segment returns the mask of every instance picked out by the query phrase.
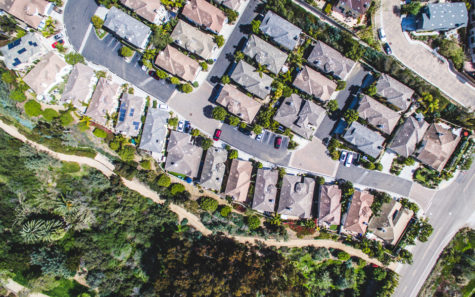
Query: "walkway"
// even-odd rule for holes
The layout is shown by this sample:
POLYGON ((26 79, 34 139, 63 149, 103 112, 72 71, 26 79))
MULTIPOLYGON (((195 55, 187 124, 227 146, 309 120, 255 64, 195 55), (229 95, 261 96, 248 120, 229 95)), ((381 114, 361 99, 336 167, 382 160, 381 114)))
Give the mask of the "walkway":
MULTIPOLYGON (((29 292, 29 289, 25 287, 11 279, 8 279, 5 284, 3 284, 5 288, 11 292, 12 292, 17 295, 21 292, 29 292)), ((49 296, 41 293, 31 293, 27 295, 30 297, 47 297, 49 296)))

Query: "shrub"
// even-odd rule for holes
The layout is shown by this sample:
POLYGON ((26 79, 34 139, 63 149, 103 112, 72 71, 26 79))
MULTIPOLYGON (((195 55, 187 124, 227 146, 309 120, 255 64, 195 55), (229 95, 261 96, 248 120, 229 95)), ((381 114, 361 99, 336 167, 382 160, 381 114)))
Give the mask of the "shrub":
POLYGON ((218 121, 223 121, 225 120, 227 115, 227 111, 222 107, 221 106, 217 106, 213 109, 212 114, 213 119, 220 120, 218 121))
POLYGON ((94 135, 99 138, 106 138, 107 136, 107 132, 101 129, 97 128, 95 128, 93 132, 94 135))
POLYGON ((123 147, 122 148, 118 153, 119 157, 124 161, 129 162, 134 160, 135 154, 135 147, 132 145, 127 145, 123 147))
POLYGON ((222 84, 226 84, 230 83, 230 79, 228 75, 223 75, 221 78, 221 82, 222 84))
POLYGON ((346 88, 346 81, 338 80, 337 84, 336 91, 342 90, 346 88))
POLYGON ((226 17, 227 17, 230 24, 232 24, 237 20, 238 14, 237 12, 231 9, 226 8, 225 11, 226 17))
POLYGON ((69 111, 66 111, 60 115, 60 120, 62 125, 65 126, 66 126, 70 125, 73 121, 74 120, 69 111))
POLYGON ((240 119, 238 117, 234 116, 230 116, 229 119, 229 125, 234 126, 234 127, 238 125, 240 123, 240 119))
POLYGON ((126 57, 131 57, 134 53, 134 51, 130 48, 126 46, 122 46, 121 50, 120 51, 121 56, 126 57))
POLYGON ((242 129, 246 129, 247 125, 245 122, 241 122, 239 125, 240 128, 242 129))
POLYGON ((224 45, 225 41, 224 37, 222 35, 219 35, 215 36, 214 40, 218 47, 219 48, 220 48, 224 45))
POLYGON ((142 168, 146 170, 150 170, 151 168, 151 164, 150 160, 142 160, 140 163, 140 165, 142 168))
POLYGON ((230 214, 232 210, 230 206, 224 205, 226 206, 221 207, 220 212, 221 216, 226 217, 230 214))
POLYGON ((84 58, 81 54, 77 53, 72 53, 72 52, 65 55, 65 60, 68 64, 73 65, 80 63, 84 63, 84 58))
POLYGON ((254 230, 260 227, 260 222, 261 224, 259 217, 255 216, 257 215, 252 215, 247 218, 247 224, 249 228, 249 229, 254 230))
POLYGON ((347 253, 343 251, 339 251, 341 252, 338 252, 337 257, 340 260, 345 261, 349 260, 351 256, 347 253))
POLYGON ((353 109, 350 109, 345 112, 344 117, 347 123, 350 124, 357 120, 359 116, 358 112, 357 111, 353 109))
POLYGON ((201 140, 201 146, 203 150, 207 150, 213 146, 213 142, 212 140, 208 138, 205 138, 201 140))
POLYGON ((254 133, 258 135, 262 133, 263 131, 262 127, 260 125, 256 124, 255 126, 254 124, 253 131, 254 133))
POLYGON ((207 71, 208 69, 208 64, 205 62, 200 62, 200 65, 203 71, 207 71))
POLYGON ((27 115, 31 117, 36 117, 40 115, 42 111, 40 103, 34 100, 30 100, 25 104, 24 108, 27 115))
POLYGON ((157 185, 161 187, 165 187, 167 188, 169 187, 171 183, 171 179, 170 178, 167 174, 164 173, 160 175, 157 182, 157 185))
POLYGON ((231 160, 238 158, 238 151, 233 149, 233 150, 230 151, 228 157, 231 160))
POLYGON ((4 71, 1 76, 1 80, 8 84, 13 84, 16 80, 16 76, 9 71, 4 71))
POLYGON ((323 177, 319 176, 316 178, 318 184, 321 185, 323 185, 325 183, 325 179, 323 177))
POLYGON ((65 173, 73 173, 78 172, 81 170, 81 166, 76 162, 63 162, 62 165, 61 171, 65 173))
POLYGON ((383 167, 381 163, 380 164, 379 162, 375 164, 375 169, 379 171, 382 171, 383 167))
POLYGON ((200 131, 197 129, 192 129, 191 135, 194 137, 196 137, 200 135, 200 131))
POLYGON ((185 191, 185 188, 183 184, 179 183, 173 183, 170 188, 170 193, 173 195, 177 195, 175 194, 181 193, 185 191))
POLYGON ((261 21, 257 20, 252 20, 251 22, 252 32, 256 34, 258 34, 260 30, 261 21))
POLYGON ((24 93, 20 90, 12 90, 9 95, 10 99, 11 99, 18 102, 23 102, 27 99, 24 93))
POLYGON ((59 113, 55 110, 50 108, 48 108, 43 111, 42 112, 42 116, 45 121, 50 122, 54 119, 59 117, 59 113))
POLYGON ((338 110, 339 107, 338 104, 337 100, 333 99, 328 102, 327 106, 330 111, 330 112, 334 112, 334 111, 338 110))
POLYGON ((200 208, 204 210, 212 213, 213 212, 218 208, 218 201, 210 197, 202 197, 200 200, 200 208))
POLYGON ((168 126, 169 125, 172 127, 176 128, 178 125, 179 120, 178 119, 177 117, 172 117, 174 118, 169 118, 168 122, 168 126))
POLYGON ((92 16, 91 20, 93 24, 93 26, 97 29, 101 29, 104 23, 104 20, 103 20, 97 16, 93 15, 95 16, 92 16))
POLYGON ((174 77, 174 76, 170 78, 170 82, 175 85, 181 84, 180 83, 180 79, 176 77, 174 77))
POLYGON ((193 90, 193 86, 188 83, 184 84, 181 84, 179 88, 180 91, 184 93, 191 93, 193 90))

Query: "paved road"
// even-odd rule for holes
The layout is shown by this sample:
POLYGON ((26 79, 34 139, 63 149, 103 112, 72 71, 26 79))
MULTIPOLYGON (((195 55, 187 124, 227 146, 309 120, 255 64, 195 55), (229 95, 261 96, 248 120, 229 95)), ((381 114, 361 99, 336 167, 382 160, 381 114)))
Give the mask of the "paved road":
POLYGON ((412 250, 414 261, 413 265, 402 265, 398 271, 400 274, 400 282, 393 296, 396 297, 415 297, 429 274, 439 255, 455 233, 461 228, 465 226, 475 228, 475 165, 469 171, 460 174, 452 184, 448 188, 438 191, 434 198, 431 205, 426 212, 430 222, 434 228, 434 232, 427 243, 418 243, 412 250))
POLYGON ((381 19, 379 20, 383 27, 395 57, 408 67, 437 87, 454 100, 467 107, 475 107, 475 89, 461 77, 458 77, 450 71, 447 64, 440 63, 438 59, 424 47, 419 44, 410 43, 403 34, 401 27, 401 19, 399 15, 400 0, 383 0, 381 8, 381 19))
MULTIPOLYGON (((117 54, 122 44, 110 34, 100 41, 94 32, 91 32, 87 38, 81 54, 89 61, 95 64, 104 66, 115 74, 163 102, 167 102, 175 91, 175 86, 162 80, 158 81, 150 77, 147 72, 142 70, 139 62, 141 57, 137 52, 131 62, 127 63, 117 54)), ((94 14, 98 6, 94 0, 83 0, 79 1, 68 1, 64 11, 65 26, 69 40, 75 50, 79 50, 87 33, 91 18, 94 14)))

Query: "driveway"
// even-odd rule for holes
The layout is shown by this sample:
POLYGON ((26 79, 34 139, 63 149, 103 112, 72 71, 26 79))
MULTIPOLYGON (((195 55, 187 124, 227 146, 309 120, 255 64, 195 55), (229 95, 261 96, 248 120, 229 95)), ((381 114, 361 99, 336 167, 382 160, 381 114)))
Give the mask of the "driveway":
POLYGON ((399 15, 400 4, 400 0, 382 0, 380 20, 378 20, 382 25, 386 33, 387 39, 391 46, 394 56, 405 65, 417 73, 432 84, 439 88, 441 91, 462 105, 468 107, 475 107, 475 89, 463 78, 455 74, 449 70, 448 64, 439 62, 438 58, 422 45, 418 43, 410 42, 403 33, 401 26, 401 19, 399 15))
POLYGON ((150 77, 147 73, 141 69, 140 60, 140 55, 136 53, 131 62, 127 63, 118 53, 122 43, 109 33, 103 40, 98 39, 93 30, 88 34, 91 16, 93 16, 98 6, 94 0, 82 0, 80 1, 68 1, 65 8, 64 13, 65 26, 68 38, 76 51, 82 48, 81 54, 89 61, 95 64, 103 66, 113 73, 163 102, 167 102, 175 91, 175 86, 162 80, 158 81, 150 77))

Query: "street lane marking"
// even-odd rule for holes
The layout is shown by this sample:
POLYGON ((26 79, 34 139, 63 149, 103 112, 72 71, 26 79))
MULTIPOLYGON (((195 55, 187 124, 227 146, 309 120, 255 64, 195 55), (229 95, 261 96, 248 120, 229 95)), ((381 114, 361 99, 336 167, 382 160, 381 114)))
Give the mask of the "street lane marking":
POLYGON ((463 192, 466 192, 467 188, 470 186, 472 181, 475 177, 475 175, 473 175, 470 179, 468 183, 466 183, 466 185, 463 190, 463 192))
POLYGON ((79 54, 82 54, 82 52, 87 42, 89 36, 92 30, 92 23, 90 23, 87 30, 86 34, 82 41, 81 45, 78 51, 79 54))
POLYGON ((152 77, 148 77, 148 78, 140 83, 139 84, 140 87, 142 87, 147 83, 155 79, 152 77))

